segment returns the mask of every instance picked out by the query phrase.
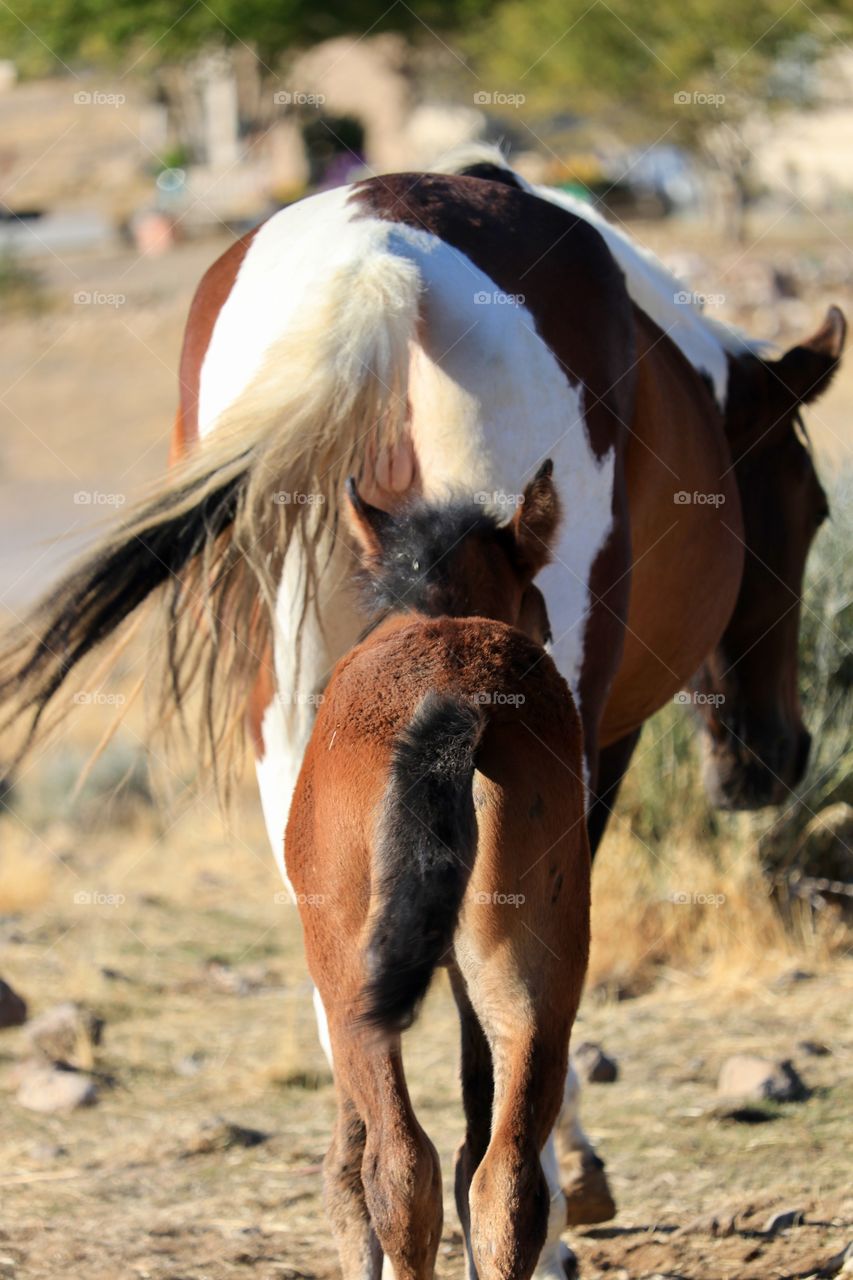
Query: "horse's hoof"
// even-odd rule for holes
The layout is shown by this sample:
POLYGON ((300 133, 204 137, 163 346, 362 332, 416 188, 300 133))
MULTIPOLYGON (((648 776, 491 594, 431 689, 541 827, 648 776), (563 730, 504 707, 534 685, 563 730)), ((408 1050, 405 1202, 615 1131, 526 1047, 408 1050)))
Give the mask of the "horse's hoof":
POLYGON ((564 1184, 564 1192, 567 1202, 567 1226, 592 1225, 611 1220, 616 1215, 616 1205, 609 1186, 603 1161, 593 1153, 578 1154, 574 1158, 577 1167, 564 1184))

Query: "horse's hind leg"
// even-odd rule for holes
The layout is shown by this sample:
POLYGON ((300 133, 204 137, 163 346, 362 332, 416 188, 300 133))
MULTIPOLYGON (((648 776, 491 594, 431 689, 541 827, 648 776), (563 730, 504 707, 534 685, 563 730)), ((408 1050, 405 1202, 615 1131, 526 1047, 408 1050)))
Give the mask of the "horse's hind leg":
POLYGON ((391 1045, 372 1043, 348 1028, 337 1033, 332 1025, 332 1050, 338 1073, 344 1072, 346 1086, 364 1122, 364 1143, 361 1167, 361 1183, 370 1220, 382 1251, 392 1267, 395 1280, 431 1280, 441 1233, 442 1205, 440 1168, 437 1153, 414 1116, 405 1082, 398 1038, 391 1045))
POLYGON ((324 1161, 324 1193, 326 1209, 335 1236, 344 1280, 379 1280, 382 1269, 382 1251, 371 1223, 365 1199, 361 1173, 366 1137, 365 1126, 352 1100, 339 1088, 338 1112, 331 1146, 324 1161))
POLYGON ((491 1053, 488 1042, 471 1004, 462 977, 457 969, 451 968, 450 979, 459 1014, 461 1031, 461 1085, 466 1124, 465 1138, 457 1151, 455 1171, 455 1195, 458 1214, 464 1232, 469 1280, 476 1280, 477 1274, 471 1248, 469 1198, 472 1179, 487 1150, 490 1141, 493 1095, 493 1077, 491 1053))

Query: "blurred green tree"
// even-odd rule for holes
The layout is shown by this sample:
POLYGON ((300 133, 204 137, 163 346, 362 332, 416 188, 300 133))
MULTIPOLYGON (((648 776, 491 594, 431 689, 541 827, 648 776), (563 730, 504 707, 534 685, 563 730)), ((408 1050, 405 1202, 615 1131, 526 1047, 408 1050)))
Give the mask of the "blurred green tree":
MULTIPOLYGON (((831 0, 813 6, 797 2, 787 7, 774 0, 655 0, 642 6, 630 0, 504 0, 496 5, 487 25, 475 26, 464 39, 486 90, 510 96, 524 95, 524 111, 514 117, 530 130, 550 113, 569 112, 609 121, 621 137, 677 142, 702 151, 731 179, 733 224, 737 229, 750 192, 752 156, 759 126, 777 109, 787 105, 810 106, 818 89, 815 67, 829 50, 841 50, 853 31, 853 1, 831 0)), ((531 146, 544 140, 531 136, 531 146)))
POLYGON ((412 35, 466 28, 471 21, 493 7, 492 0, 419 0, 416 7, 398 0, 389 6, 372 4, 362 0, 336 0, 333 5, 316 4, 315 0, 15 0, 15 5, 0 5, 0 47, 4 56, 14 58, 26 73, 62 69, 62 65, 112 64, 119 67, 136 59, 147 67, 182 59, 207 48, 249 45, 262 61, 272 63, 286 50, 335 36, 371 34, 390 30, 412 35))

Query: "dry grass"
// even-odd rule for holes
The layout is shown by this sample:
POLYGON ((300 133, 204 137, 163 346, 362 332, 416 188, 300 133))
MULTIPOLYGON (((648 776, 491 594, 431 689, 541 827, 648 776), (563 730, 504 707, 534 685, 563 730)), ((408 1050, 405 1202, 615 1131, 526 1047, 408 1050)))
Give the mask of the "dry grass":
POLYGON ((693 839, 667 841, 653 853, 619 824, 605 843, 595 868, 593 903, 593 942, 587 987, 615 994, 636 994, 654 987, 666 966, 718 988, 736 989, 742 979, 769 978, 795 962, 810 968, 826 968, 851 939, 837 918, 817 919, 804 907, 793 929, 784 923, 757 862, 754 845, 745 849, 726 845, 721 852, 693 839))

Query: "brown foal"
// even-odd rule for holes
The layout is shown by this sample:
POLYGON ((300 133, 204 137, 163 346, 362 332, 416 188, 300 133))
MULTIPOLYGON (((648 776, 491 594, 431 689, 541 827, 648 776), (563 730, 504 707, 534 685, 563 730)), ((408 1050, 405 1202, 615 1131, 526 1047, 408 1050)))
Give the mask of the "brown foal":
POLYGON ((462 1082, 468 1132, 457 1157, 456 1196, 471 1261, 480 1280, 527 1280, 555 1226, 555 1212, 540 1156, 561 1108, 570 1035, 588 960, 590 858, 586 829, 580 721, 567 685, 544 650, 548 616, 532 579, 547 561, 560 516, 549 461, 531 482, 513 519, 505 525, 469 501, 416 505, 392 516, 365 504, 350 481, 348 515, 376 625, 337 665, 327 688, 293 798, 286 838, 286 866, 300 905, 309 967, 327 1016, 338 1102, 336 1130, 324 1165, 326 1200, 346 1280, 377 1276, 384 1253, 397 1280, 424 1280, 432 1275, 443 1222, 438 1154, 413 1113, 401 1059, 401 1032, 411 1023, 437 966, 447 965, 462 1024, 462 1082))

